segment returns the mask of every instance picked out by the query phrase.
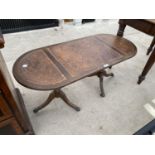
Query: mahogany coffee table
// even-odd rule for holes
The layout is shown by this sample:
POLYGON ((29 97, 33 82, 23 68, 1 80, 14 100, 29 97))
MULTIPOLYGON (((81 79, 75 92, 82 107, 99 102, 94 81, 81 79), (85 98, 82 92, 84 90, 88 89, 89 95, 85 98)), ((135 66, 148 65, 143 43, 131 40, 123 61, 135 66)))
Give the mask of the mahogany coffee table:
POLYGON ((71 41, 58 44, 36 49, 26 53, 18 58, 13 67, 13 74, 16 80, 25 87, 37 90, 53 90, 45 102, 33 110, 35 113, 37 112, 46 106, 56 97, 60 97, 64 102, 77 111, 80 111, 80 108, 69 101, 69 100, 65 94, 61 89, 61 88, 86 77, 95 75, 99 77, 100 81, 101 96, 104 96, 103 83, 103 76, 113 76, 113 73, 107 74, 105 69, 111 67, 116 64, 126 60, 136 55, 137 50, 134 44, 126 39, 117 36, 106 34, 98 34, 100 35, 95 35, 71 41))

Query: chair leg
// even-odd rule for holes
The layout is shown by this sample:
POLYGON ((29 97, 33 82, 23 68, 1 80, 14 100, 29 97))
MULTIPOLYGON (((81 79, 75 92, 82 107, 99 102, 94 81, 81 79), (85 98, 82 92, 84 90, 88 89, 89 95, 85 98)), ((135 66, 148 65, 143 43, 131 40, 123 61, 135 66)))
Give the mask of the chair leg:
POLYGON ((119 28, 117 34, 117 36, 123 37, 124 32, 126 25, 122 24, 119 24, 119 28))
POLYGON ((78 111, 80 111, 80 108, 72 103, 70 101, 62 90, 58 89, 55 90, 51 93, 50 94, 46 101, 42 104, 34 109, 33 112, 36 113, 45 107, 50 104, 51 101, 55 98, 61 98, 64 102, 75 110, 78 111))
POLYGON ((145 77, 148 73, 154 64, 155 62, 155 47, 154 50, 151 54, 141 74, 142 75, 140 75, 137 83, 140 84, 141 84, 142 81, 145 80, 145 77))
POLYGON ((149 55, 151 52, 155 44, 155 37, 154 37, 150 45, 150 46, 147 51, 147 55, 149 55))

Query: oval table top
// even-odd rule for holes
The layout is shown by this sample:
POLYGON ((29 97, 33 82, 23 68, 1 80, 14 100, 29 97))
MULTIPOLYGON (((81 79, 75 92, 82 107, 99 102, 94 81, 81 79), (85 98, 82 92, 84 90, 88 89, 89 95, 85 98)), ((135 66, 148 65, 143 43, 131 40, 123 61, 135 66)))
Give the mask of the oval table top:
POLYGON ((95 35, 62 43, 45 47, 39 48, 28 52, 19 57, 15 63, 13 67, 13 74, 16 80, 21 84, 26 87, 37 90, 51 90, 63 87, 71 83, 81 79, 99 71, 109 66, 112 66, 118 63, 126 60, 136 55, 137 50, 136 46, 131 42, 126 39, 116 36, 108 34, 99 34, 95 35))

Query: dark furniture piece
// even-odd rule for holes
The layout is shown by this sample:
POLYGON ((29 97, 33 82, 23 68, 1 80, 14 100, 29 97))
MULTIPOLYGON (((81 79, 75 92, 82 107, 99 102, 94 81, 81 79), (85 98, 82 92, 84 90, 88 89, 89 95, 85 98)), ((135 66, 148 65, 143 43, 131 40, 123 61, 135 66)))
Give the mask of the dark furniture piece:
POLYGON ((5 43, 1 30, 0 28, 0 48, 3 48, 5 43))
POLYGON ((124 33, 125 28, 127 25, 136 29, 149 35, 153 36, 153 39, 149 48, 148 47, 147 55, 151 52, 155 44, 155 19, 120 19, 119 22, 119 29, 117 33, 117 35, 122 37, 124 33))
MULTIPOLYGON (((0 135, 7 135, 26 134, 34 134, 34 132, 28 117, 24 104, 22 97, 20 93, 19 89, 15 88, 12 82, 12 80, 8 71, 7 67, 3 58, 2 54, 0 52, 0 135)), ((4 40, 2 34, 0 34, 0 48, 4 47, 4 40)))
POLYGON ((82 24, 93 22, 96 20, 94 19, 82 19, 82 24))
POLYGON ((136 83, 141 84, 142 81, 146 79, 145 78, 147 74, 150 70, 155 62, 155 47, 149 58, 140 76, 139 77, 138 82, 136 83))
POLYGON ((155 61, 155 52, 152 51, 155 51, 155 19, 120 19, 119 22, 119 29, 117 33, 117 35, 121 37, 123 36, 126 25, 130 26, 136 29, 149 35, 153 36, 153 39, 149 48, 148 47, 147 55, 151 53, 151 55, 146 64, 141 75, 140 75, 137 83, 140 84, 145 78, 145 77, 151 68, 155 61))
POLYGON ((29 52, 25 53, 25 54, 18 58, 13 67, 13 73, 16 80, 21 84, 26 87, 37 90, 54 90, 49 96, 47 100, 40 106, 34 109, 34 112, 37 112, 49 104, 55 97, 59 97, 63 99, 68 105, 78 111, 81 109, 69 101, 69 100, 65 94, 61 89, 61 88, 81 79, 90 76, 99 76, 100 82, 101 96, 104 96, 103 83, 103 76, 113 76, 113 73, 107 74, 105 69, 130 58, 135 56, 137 49, 133 43, 123 38, 112 35, 104 34, 96 35, 63 43, 58 44, 33 50, 29 52))
POLYGON ((3 34, 6 33, 18 32, 22 31, 31 30, 45 28, 58 26, 59 24, 59 20, 57 19, 0 19, 0 26, 3 34))
POLYGON ((153 120, 147 124, 142 128, 135 133, 133 134, 136 135, 151 135, 155 134, 155 119, 153 120))

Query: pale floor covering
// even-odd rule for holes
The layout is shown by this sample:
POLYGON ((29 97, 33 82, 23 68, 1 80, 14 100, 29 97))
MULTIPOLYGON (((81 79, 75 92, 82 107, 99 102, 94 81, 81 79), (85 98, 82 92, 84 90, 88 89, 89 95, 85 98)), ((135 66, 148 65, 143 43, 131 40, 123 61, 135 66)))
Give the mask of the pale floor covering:
MULTIPOLYGON (((148 58, 146 55, 147 48, 149 47, 152 37, 144 34, 131 28, 127 27, 125 33, 124 37, 132 41, 138 48, 138 52, 135 57, 113 67, 112 71, 116 76, 113 78, 105 78, 104 85, 106 96, 104 99, 99 96, 99 82, 97 77, 86 78, 70 85, 64 88, 63 89, 70 99, 82 109, 80 112, 76 112, 65 104, 59 99, 55 99, 48 107, 36 114, 32 113, 33 108, 43 102, 47 98, 49 91, 36 91, 25 88, 19 84, 14 80, 15 85, 21 90, 29 116, 34 128, 36 134, 132 134, 149 122, 155 117, 155 105, 152 101, 155 97, 155 67, 153 67, 146 79, 140 86, 136 84, 138 77, 142 70, 148 58)), ((36 48, 79 38, 95 34, 104 33, 116 34, 118 27, 118 20, 105 20, 104 22, 98 23, 87 24, 80 26, 67 26, 63 29, 55 28, 51 28, 3 35, 6 41, 6 46, 2 51, 10 72, 12 75, 12 65, 19 56, 28 51, 36 48)))

